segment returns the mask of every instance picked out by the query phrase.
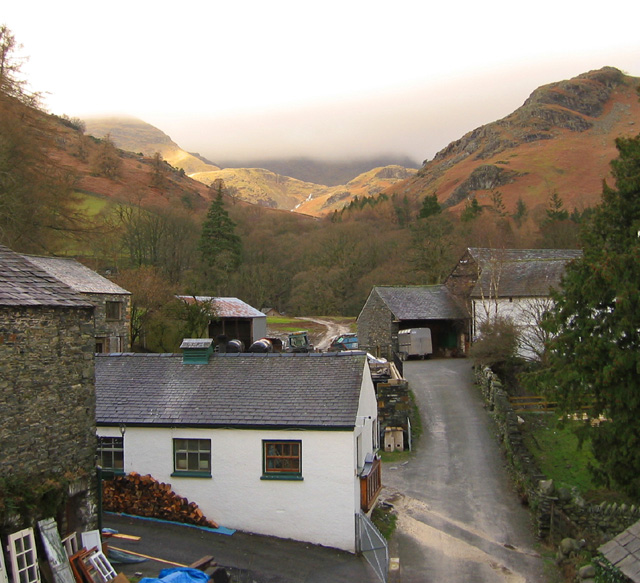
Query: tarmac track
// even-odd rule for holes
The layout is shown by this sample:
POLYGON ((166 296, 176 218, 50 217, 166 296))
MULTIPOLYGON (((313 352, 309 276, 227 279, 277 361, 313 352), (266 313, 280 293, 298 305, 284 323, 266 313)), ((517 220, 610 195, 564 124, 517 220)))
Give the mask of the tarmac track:
POLYGON ((398 515, 397 529, 390 543, 390 556, 399 558, 400 568, 394 580, 404 583, 468 583, 542 583, 545 579, 542 560, 537 551, 530 514, 520 501, 510 481, 491 421, 473 381, 470 361, 465 358, 404 362, 404 374, 417 400, 422 419, 423 433, 409 461, 398 464, 385 463, 383 469, 383 497, 393 505, 398 515))

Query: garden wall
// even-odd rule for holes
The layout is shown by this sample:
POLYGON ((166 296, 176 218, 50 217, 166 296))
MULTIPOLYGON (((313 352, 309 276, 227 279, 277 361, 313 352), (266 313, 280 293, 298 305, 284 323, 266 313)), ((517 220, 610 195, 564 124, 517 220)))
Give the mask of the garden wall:
POLYGON ((524 443, 517 416, 499 379, 490 369, 477 367, 475 371, 477 384, 480 388, 487 405, 497 424, 499 431, 499 438, 507 457, 513 478, 523 502, 528 504, 534 513, 538 537, 555 543, 564 538, 585 539, 589 547, 594 548, 609 540, 636 522, 640 519, 640 507, 603 503, 599 505, 588 504, 577 494, 564 489, 556 489, 553 484, 540 470, 524 443))

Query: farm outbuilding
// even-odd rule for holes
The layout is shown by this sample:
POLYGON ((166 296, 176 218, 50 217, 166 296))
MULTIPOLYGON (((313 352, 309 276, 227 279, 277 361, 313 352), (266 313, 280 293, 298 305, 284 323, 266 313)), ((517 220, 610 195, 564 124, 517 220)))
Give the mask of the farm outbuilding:
POLYGON ((468 346, 469 315, 464 307, 443 284, 429 286, 377 286, 372 289, 357 319, 359 343, 360 348, 377 355, 389 358, 398 350, 398 332, 403 329, 416 328, 429 328, 431 332, 434 356, 453 356, 466 354, 468 346))
POLYGON ((184 302, 209 304, 213 310, 215 317, 209 324, 208 331, 208 337, 214 339, 224 337, 228 340, 236 339, 242 341, 247 348, 256 341, 267 336, 267 315, 237 298, 201 296, 179 296, 184 302))

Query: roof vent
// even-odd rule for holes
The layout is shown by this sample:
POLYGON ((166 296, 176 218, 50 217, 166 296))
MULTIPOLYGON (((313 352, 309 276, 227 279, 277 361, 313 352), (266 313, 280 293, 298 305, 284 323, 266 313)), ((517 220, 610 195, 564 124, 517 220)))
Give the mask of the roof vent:
POLYGON ((213 339, 205 338, 207 339, 184 339, 180 347, 183 351, 183 364, 207 364, 213 351, 213 339))

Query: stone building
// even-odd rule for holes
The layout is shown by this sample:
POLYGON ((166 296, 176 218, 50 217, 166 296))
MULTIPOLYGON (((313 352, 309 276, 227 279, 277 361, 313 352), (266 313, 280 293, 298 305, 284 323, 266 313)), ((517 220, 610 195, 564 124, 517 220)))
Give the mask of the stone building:
POLYGON ((36 520, 53 516, 70 532, 95 527, 95 453, 94 306, 86 298, 8 248, 0 245, 0 411, 0 478, 4 483, 2 507, 14 510, 0 512, 0 532, 12 532, 23 526, 33 526, 36 520), (27 508, 23 501, 33 497, 27 508))
POLYGON ((551 290, 559 288, 568 262, 581 256, 581 250, 563 249, 504 249, 468 248, 444 283, 466 307, 471 317, 471 339, 477 339, 483 322, 497 318, 508 319, 517 325, 520 337, 519 356, 530 359, 538 358, 543 348, 543 336, 540 332, 539 323, 543 313, 552 307, 551 290))
POLYGON ((117 285, 113 282, 73 259, 65 258, 34 256, 23 256, 29 261, 78 292, 92 303, 95 307, 95 353, 116 353, 130 351, 130 327, 131 293, 117 285))
POLYGON ((372 289, 357 319, 359 347, 372 353, 387 358, 392 357, 392 353, 398 351, 398 330, 414 328, 431 328, 434 355, 448 356, 466 353, 467 345, 468 315, 464 308, 444 285, 431 286, 377 286, 372 289))

